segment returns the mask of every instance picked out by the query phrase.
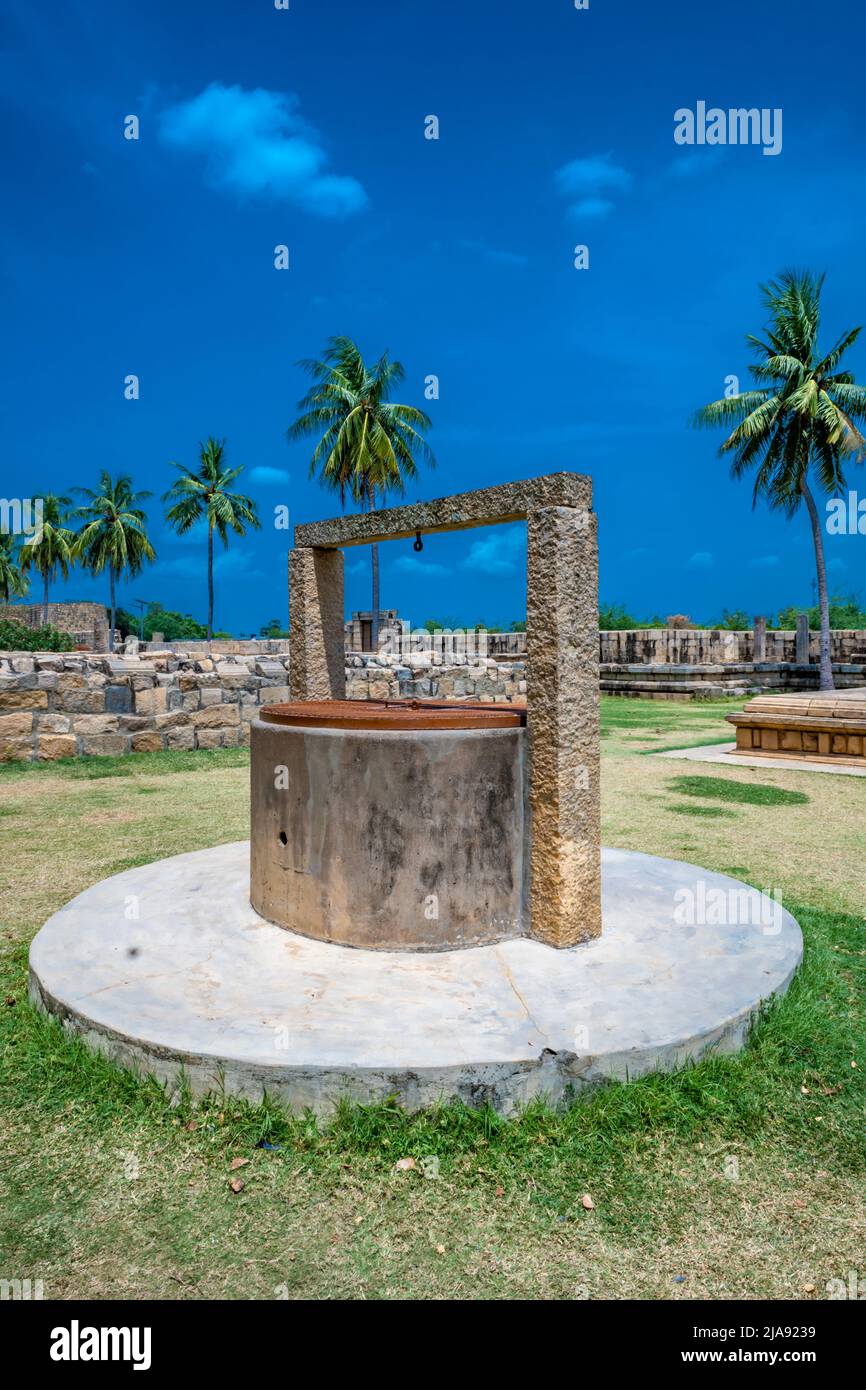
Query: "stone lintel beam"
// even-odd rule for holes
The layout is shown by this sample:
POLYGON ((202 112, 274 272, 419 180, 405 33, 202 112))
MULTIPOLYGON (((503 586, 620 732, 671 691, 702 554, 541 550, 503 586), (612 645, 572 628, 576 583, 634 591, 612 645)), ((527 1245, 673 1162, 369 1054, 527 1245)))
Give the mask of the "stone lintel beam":
POLYGON ((591 508, 592 494, 591 477, 564 471, 439 499, 299 525, 295 529, 295 546, 335 548, 413 537, 418 533, 434 533, 523 520, 536 508, 563 507, 584 510, 591 508))
POLYGON ((292 700, 345 699, 344 602, 343 556, 340 550, 297 547, 288 556, 290 627, 289 647, 290 657, 289 684, 292 700))
POLYGON ((530 738, 531 869, 530 935, 555 947, 568 947, 601 935, 598 599, 597 519, 590 511, 556 506, 530 510, 527 528, 527 602, 528 726, 530 738))

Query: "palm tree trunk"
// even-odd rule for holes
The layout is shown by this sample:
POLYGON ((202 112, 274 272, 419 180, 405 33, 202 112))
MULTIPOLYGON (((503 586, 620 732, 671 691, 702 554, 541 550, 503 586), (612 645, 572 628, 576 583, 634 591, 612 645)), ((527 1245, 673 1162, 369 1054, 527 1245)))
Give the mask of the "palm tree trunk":
POLYGON ((800 489, 806 504, 811 526, 816 560, 818 599, 820 615, 820 658, 819 687, 821 691, 834 689, 830 644, 829 602, 828 598, 823 536, 820 520, 814 498, 804 476, 800 483, 800 489))
POLYGON ((46 568, 43 572, 43 626, 48 626, 49 584, 49 570, 46 568))
POLYGON ((209 523, 208 534, 208 604, 207 637, 208 641, 212 641, 213 635, 214 586, 213 577, 213 526, 209 523))
POLYGON ((371 548, 372 578, 372 647, 374 652, 378 652, 379 636, 380 577, 379 572, 379 563, 378 544, 374 543, 371 548))
MULTIPOLYGON (((373 653, 378 652, 379 638, 380 584, 379 559, 378 544, 374 542, 371 548, 372 583, 372 615, 371 642, 373 653)), ((374 508, 374 492, 372 488, 368 491, 368 510, 372 512, 374 508)))
POLYGON ((113 653, 114 649, 114 641, 116 614, 115 581, 115 571, 113 563, 109 562, 109 568, 110 590, 110 613, 109 636, 109 653, 113 653))

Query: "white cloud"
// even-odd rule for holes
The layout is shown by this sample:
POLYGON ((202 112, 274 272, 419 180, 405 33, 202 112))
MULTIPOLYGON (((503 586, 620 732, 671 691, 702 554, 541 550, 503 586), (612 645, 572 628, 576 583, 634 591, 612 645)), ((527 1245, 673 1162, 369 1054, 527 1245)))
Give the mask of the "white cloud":
POLYGON ((399 557, 390 564, 389 568, 393 573, 410 575, 418 577, 446 577, 450 572, 448 568, 438 563, 422 560, 414 556, 404 556, 399 557))
POLYGON ((488 575, 510 575, 516 573, 520 561, 525 551, 525 533, 522 527, 514 529, 496 529, 484 538, 473 542, 468 555, 459 563, 461 569, 488 575))
POLYGON ((290 480, 289 471, 282 469, 261 465, 252 468, 248 476, 252 482, 275 486, 288 484, 290 480))
POLYGON ((711 552, 703 552, 695 552, 688 559, 686 567, 689 569, 711 568, 715 560, 711 552))
POLYGON ((266 197, 289 202, 323 217, 341 217, 361 210, 367 203, 367 195, 357 179, 327 172, 328 157, 317 132, 301 118, 295 95, 259 89, 247 90, 214 82, 194 97, 165 109, 160 116, 160 137, 164 143, 180 151, 205 157, 205 179, 211 187, 245 197, 266 197))
POLYGON ((558 191, 570 200, 569 211, 574 217, 582 219, 601 218, 613 211, 616 205, 609 195, 627 192, 632 184, 632 175, 623 167, 614 163, 610 153, 579 158, 563 166, 555 172, 554 180, 558 191))

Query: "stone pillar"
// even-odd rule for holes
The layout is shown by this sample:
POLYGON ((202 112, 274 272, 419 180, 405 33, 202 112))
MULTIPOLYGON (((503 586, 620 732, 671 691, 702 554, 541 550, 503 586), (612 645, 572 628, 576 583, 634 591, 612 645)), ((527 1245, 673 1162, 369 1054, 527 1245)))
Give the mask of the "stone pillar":
POLYGON ((528 721, 531 767, 530 936, 556 947, 568 947, 601 934, 597 517, 590 512, 562 506, 530 510, 527 519, 527 599, 528 721))
POLYGON ((796 664, 808 665, 810 658, 810 638, 808 614, 801 613, 797 615, 795 659, 796 664))
POLYGON ((345 698, 345 657, 343 555, 341 550, 307 547, 297 547, 289 552, 290 665, 289 682, 291 698, 297 700, 345 698))
POLYGON ((753 643, 753 662, 764 662, 766 659, 766 618, 758 616, 754 620, 753 643))

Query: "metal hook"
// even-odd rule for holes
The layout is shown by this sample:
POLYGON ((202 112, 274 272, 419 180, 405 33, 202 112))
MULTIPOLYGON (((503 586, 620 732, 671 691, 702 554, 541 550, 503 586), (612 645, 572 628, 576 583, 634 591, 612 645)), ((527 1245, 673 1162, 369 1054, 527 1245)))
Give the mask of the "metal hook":
POLYGON ((420 530, 416 531, 416 538, 413 544, 413 550, 420 553, 423 549, 423 543, 420 530))

